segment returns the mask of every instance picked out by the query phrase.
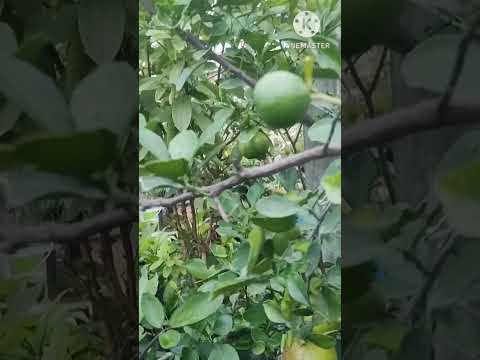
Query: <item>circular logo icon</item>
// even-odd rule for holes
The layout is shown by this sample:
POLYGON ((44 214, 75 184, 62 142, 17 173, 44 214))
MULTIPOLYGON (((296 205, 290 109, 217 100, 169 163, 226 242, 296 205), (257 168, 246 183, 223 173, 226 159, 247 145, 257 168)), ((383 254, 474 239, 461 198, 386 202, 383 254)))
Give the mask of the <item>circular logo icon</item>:
POLYGON ((312 37, 319 32, 320 28, 320 20, 318 16, 314 13, 310 11, 300 11, 295 17, 293 21, 293 25, 295 32, 299 35, 303 37, 308 38, 312 37))

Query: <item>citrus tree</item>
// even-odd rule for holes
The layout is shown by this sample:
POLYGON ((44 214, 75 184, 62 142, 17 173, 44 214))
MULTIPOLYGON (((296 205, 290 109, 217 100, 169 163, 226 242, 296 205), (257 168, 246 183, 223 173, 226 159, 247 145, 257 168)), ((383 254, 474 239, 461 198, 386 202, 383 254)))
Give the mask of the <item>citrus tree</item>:
POLYGON ((141 218, 139 252, 139 333, 141 358, 210 359, 336 359, 340 335, 340 220, 341 194, 339 97, 319 90, 325 81, 338 81, 340 74, 340 54, 339 47, 340 5, 337 1, 143 1, 140 16, 140 156, 141 218), (311 11, 317 20, 318 33, 309 39, 294 33, 294 18, 302 11, 311 11), (305 181, 304 165, 324 157, 332 160, 312 186, 305 181), (316 145, 305 147, 307 140, 316 145))

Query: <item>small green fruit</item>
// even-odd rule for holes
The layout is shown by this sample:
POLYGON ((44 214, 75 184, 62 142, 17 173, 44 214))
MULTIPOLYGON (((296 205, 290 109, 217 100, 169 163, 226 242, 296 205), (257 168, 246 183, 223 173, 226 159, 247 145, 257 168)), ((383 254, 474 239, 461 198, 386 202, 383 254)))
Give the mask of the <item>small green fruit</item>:
POLYGON ((257 159, 261 160, 265 159, 271 146, 271 142, 267 135, 260 131, 247 143, 240 143, 239 148, 241 155, 249 159, 257 159))

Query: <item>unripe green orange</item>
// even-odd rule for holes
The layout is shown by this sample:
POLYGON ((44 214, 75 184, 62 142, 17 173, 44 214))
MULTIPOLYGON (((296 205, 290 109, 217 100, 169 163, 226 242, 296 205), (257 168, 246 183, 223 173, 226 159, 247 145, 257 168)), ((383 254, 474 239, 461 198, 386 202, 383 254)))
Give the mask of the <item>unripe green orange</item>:
POLYGON ((256 108, 261 120, 269 127, 273 129, 289 128, 302 119, 309 105, 311 100, 309 91, 303 80, 298 76, 292 73, 285 71, 274 71, 263 76, 256 84, 253 94, 256 108))
POLYGON ((257 159, 261 160, 265 159, 271 146, 271 142, 267 135, 261 131, 258 131, 252 139, 246 143, 240 143, 239 148, 241 155, 249 159, 257 159))

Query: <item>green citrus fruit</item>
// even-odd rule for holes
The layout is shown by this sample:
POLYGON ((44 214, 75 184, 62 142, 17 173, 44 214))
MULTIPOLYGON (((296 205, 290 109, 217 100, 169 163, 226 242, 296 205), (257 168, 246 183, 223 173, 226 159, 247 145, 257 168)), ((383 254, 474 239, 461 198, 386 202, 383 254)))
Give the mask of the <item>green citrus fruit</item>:
POLYGON ((310 95, 308 89, 302 79, 295 74, 285 71, 274 71, 263 76, 256 84, 253 95, 257 110, 262 121, 272 129, 289 128, 302 119, 310 103, 310 95))
POLYGON ((282 360, 337 360, 337 354, 335 348, 325 349, 321 348, 310 342, 303 343, 299 340, 295 339, 290 347, 285 350, 282 356, 282 360))
POLYGON ((257 159, 261 160, 265 159, 266 155, 267 155, 271 145, 271 142, 267 135, 260 130, 251 140, 246 143, 240 143, 239 148, 241 155, 249 159, 257 159))

